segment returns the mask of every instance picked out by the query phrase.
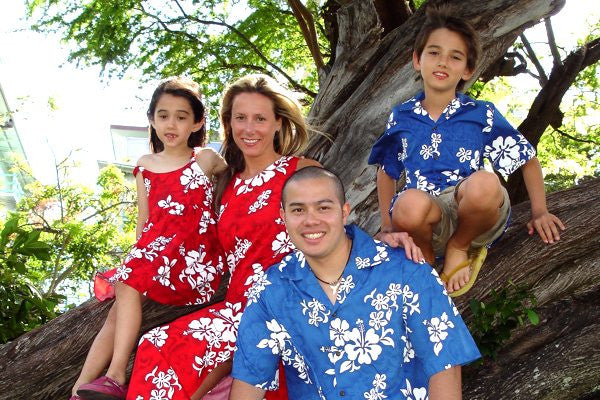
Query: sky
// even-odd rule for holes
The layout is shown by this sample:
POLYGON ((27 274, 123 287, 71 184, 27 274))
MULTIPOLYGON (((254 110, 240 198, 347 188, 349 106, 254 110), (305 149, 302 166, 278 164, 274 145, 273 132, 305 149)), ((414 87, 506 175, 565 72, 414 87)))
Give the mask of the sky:
MULTIPOLYGON (((34 33, 28 29, 29 23, 24 19, 25 9, 22 0, 4 0, 0 11, 0 82, 8 101, 30 165, 36 178, 45 183, 51 183, 55 180, 54 159, 60 160, 73 150, 79 149, 74 156, 81 165, 71 172, 74 180, 92 185, 98 172, 96 160, 112 160, 112 151, 109 128, 110 124, 123 125, 147 126, 145 111, 156 82, 140 84, 139 75, 132 73, 122 79, 110 79, 101 77, 99 67, 78 67, 67 62, 68 52, 61 44, 58 35, 34 33), (51 97, 58 108, 51 112, 47 104, 51 97)), ((583 38, 589 25, 598 20, 600 11, 596 0, 568 0, 564 8, 552 20, 558 43, 577 43, 574 38, 583 38)), ((526 33, 532 43, 545 40, 544 24, 540 24, 526 33)), ((523 79, 524 87, 534 80, 523 79)))

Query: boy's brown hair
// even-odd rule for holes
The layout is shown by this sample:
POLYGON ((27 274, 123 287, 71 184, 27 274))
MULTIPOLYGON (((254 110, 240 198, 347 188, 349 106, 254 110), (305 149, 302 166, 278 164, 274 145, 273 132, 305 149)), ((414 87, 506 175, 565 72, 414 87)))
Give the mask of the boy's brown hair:
MULTIPOLYGON (((444 4, 440 5, 427 7, 426 12, 426 21, 418 33, 414 43, 413 50, 419 60, 432 31, 439 29, 444 28, 457 33, 462 37, 467 48, 467 67, 469 71, 474 72, 478 62, 481 50, 480 38, 478 33, 468 21, 458 17, 453 13, 453 9, 449 5, 444 4)), ((465 82, 461 80, 458 85, 458 89, 462 88, 465 82)))

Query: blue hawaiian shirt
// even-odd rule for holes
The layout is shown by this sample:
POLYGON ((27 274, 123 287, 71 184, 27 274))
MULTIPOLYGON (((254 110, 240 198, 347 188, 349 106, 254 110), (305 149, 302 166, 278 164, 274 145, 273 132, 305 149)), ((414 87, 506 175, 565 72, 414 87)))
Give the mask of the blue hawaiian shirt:
POLYGON ((287 256, 282 262, 271 267, 255 285, 255 296, 250 298, 240 323, 232 374, 235 378, 264 389, 272 389, 278 385, 277 369, 279 361, 283 362, 290 399, 405 399, 426 398, 430 376, 453 366, 468 363, 481 356, 455 305, 448 296, 435 270, 426 265, 416 264, 406 258, 403 249, 394 249, 374 239, 355 226, 347 226, 346 231, 352 241, 352 250, 339 287, 335 305, 331 303, 310 269, 302 253, 297 251, 287 256))
POLYGON ((493 168, 506 177, 535 156, 535 149, 498 111, 492 103, 473 99, 460 93, 448 104, 437 121, 433 121, 420 102, 425 98, 422 91, 416 97, 394 107, 389 117, 385 132, 373 146, 368 162, 372 164, 379 164, 390 177, 398 180, 404 170, 406 174, 406 181, 404 189, 414 188, 426 191, 433 195, 439 195, 446 187, 453 186, 460 180, 467 177, 484 166, 484 159, 489 159, 493 168))

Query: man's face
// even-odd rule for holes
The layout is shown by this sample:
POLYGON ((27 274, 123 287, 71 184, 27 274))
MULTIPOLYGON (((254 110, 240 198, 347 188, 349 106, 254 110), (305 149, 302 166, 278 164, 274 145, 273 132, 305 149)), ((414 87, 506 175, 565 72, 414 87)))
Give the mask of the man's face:
POLYGON ((285 202, 281 215, 284 220, 290 239, 297 248, 302 251, 309 261, 333 261, 339 254, 343 254, 345 249, 343 244, 346 239, 344 227, 350 210, 348 203, 342 205, 336 194, 334 185, 329 178, 308 178, 287 184, 285 191, 285 202))

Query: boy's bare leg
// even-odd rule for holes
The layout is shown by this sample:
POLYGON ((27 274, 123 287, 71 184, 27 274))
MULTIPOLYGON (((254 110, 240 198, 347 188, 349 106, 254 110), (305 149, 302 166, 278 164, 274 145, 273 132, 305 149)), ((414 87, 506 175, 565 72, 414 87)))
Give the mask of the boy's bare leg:
POLYGON ((435 259, 432 242, 433 229, 441 219, 441 211, 439 207, 431 198, 427 193, 417 189, 408 189, 400 194, 394 205, 392 212, 392 226, 395 231, 405 231, 413 238, 414 242, 421 250, 425 259, 428 263, 433 265, 435 259))
POLYGON ((199 400, 219 383, 221 379, 227 375, 231 372, 232 365, 232 361, 226 361, 226 362, 219 364, 214 370, 209 373, 198 388, 191 397, 191 400, 199 400))
MULTIPOLYGON (((495 174, 484 171, 477 171, 459 185, 456 199, 458 203, 458 222, 456 230, 449 240, 446 247, 443 272, 448 275, 460 264, 468 259, 468 252, 471 242, 476 238, 494 226, 498 218, 503 199, 500 182, 495 174)), ((455 273, 448 281, 446 286, 449 293, 458 290, 467 283, 470 277, 470 268, 463 268, 455 273)))

